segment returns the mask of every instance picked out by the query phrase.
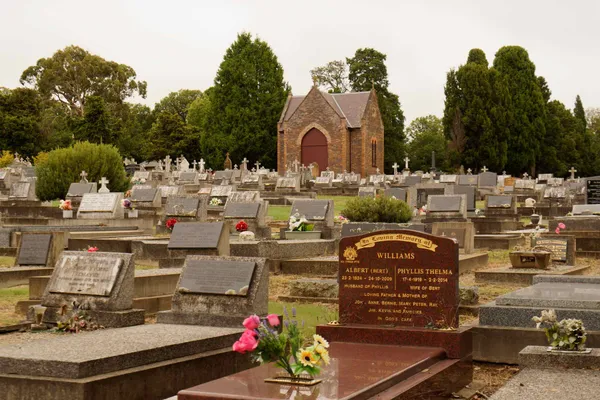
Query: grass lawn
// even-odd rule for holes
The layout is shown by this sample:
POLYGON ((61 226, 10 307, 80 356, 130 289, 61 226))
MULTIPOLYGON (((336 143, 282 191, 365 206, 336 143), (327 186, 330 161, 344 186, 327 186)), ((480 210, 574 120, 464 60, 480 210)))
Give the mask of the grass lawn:
POLYGON ((337 320, 337 305, 323 304, 312 304, 290 303, 273 302, 271 301, 268 308, 269 313, 279 314, 283 314, 283 307, 285 306, 290 317, 292 313, 292 308, 296 308, 296 314, 299 325, 304 321, 304 328, 306 329, 306 333, 311 335, 315 333, 315 326, 321 324, 325 324, 333 320, 337 320))
POLYGON ((27 300, 29 297, 29 288, 27 284, 23 286, 20 286, 9 288, 0 289, 0 326, 6 326, 15 324, 26 318, 14 313, 16 302, 23 300, 27 300))
POLYGON ((15 261, 15 257, 4 256, 0 256, 0 268, 5 267, 11 267, 13 266, 15 261))

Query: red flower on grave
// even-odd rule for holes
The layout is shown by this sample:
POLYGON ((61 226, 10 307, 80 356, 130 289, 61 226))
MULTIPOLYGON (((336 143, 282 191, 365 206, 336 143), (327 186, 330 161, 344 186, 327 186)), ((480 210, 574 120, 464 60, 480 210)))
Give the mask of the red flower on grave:
POLYGON ((87 250, 89 253, 96 252, 98 251, 98 247, 95 247, 91 246, 87 248, 89 249, 87 250))
POLYGON ((237 232, 243 232, 247 231, 248 227, 248 225, 244 220, 240 220, 236 225, 236 227, 235 227, 237 232))
POLYGON ((167 220, 165 224, 167 229, 168 229, 172 231, 175 225, 178 221, 174 218, 171 218, 167 220))

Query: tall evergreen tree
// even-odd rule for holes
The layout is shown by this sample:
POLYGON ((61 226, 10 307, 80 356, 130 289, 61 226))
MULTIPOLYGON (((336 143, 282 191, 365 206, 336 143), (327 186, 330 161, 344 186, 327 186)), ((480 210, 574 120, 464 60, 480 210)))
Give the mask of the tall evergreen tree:
POLYGON ((84 118, 78 123, 74 133, 76 140, 87 141, 98 144, 112 144, 116 138, 111 128, 110 116, 104 101, 101 97, 97 96, 88 96, 84 112, 84 118))
POLYGON ((405 157, 405 146, 404 125, 405 119, 398 96, 390 92, 387 68, 385 64, 386 55, 372 48, 361 48, 356 51, 354 57, 346 59, 349 69, 349 79, 352 91, 368 91, 375 87, 378 98, 378 102, 384 126, 384 166, 387 171, 391 171, 391 165, 405 157))
POLYGON ((587 123, 585 111, 583 106, 582 101, 579 95, 578 96, 577 94, 574 108, 573 113, 575 117, 581 125, 580 129, 583 133, 587 128, 587 123))
POLYGON ((237 162, 245 157, 251 160, 258 160, 268 168, 275 168, 277 160, 277 123, 290 89, 283 76, 283 69, 272 50, 267 43, 257 38, 253 39, 250 33, 242 33, 226 52, 216 76, 210 96, 210 114, 208 118, 208 128, 203 141, 204 156, 213 168, 221 168, 226 152, 230 152, 231 159, 237 162))

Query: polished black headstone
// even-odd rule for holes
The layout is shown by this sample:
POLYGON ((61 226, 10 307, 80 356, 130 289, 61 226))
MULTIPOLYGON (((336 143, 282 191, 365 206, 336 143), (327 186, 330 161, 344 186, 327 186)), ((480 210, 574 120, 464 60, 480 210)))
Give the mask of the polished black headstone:
POLYGON ((183 293, 202 294, 237 295, 246 295, 251 283, 255 267, 255 262, 243 261, 217 260, 195 260, 191 259, 186 261, 186 264, 182 272, 178 290, 183 293))
POLYGON ((206 223, 198 222, 177 222, 171 235, 170 240, 168 245, 168 249, 214 249, 218 248, 219 242, 223 228, 223 222, 206 223))
POLYGON ((50 249, 52 237, 52 234, 34 234, 22 233, 20 245, 16 263, 18 265, 46 265, 50 249))

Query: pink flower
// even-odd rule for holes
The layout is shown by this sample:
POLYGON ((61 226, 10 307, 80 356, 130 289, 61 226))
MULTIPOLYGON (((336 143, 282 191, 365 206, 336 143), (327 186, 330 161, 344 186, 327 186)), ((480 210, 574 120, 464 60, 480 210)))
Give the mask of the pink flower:
POLYGON ((274 327, 278 326, 280 323, 279 316, 275 314, 269 314, 267 317, 267 319, 270 325, 274 327))
POLYGON ((561 223, 558 224, 558 228, 563 229, 567 228, 566 227, 566 226, 565 224, 561 222, 561 223))
POLYGON ((557 234, 560 234, 560 229, 558 226, 555 230, 556 235, 557 234))
POLYGON ((251 315, 243 321, 243 326, 248 329, 251 330, 258 328, 260 324, 260 320, 258 316, 256 315, 251 315))

